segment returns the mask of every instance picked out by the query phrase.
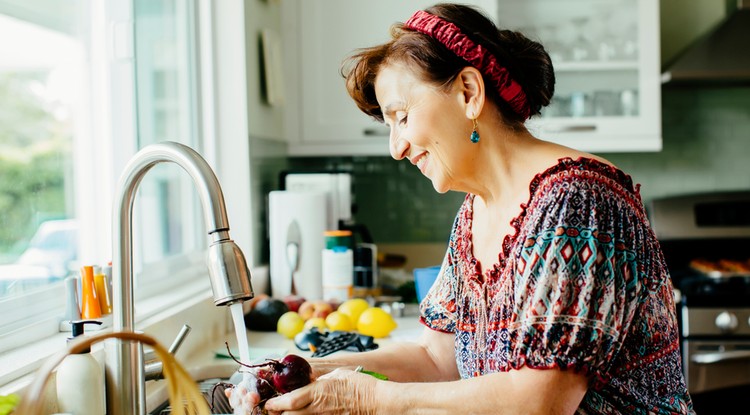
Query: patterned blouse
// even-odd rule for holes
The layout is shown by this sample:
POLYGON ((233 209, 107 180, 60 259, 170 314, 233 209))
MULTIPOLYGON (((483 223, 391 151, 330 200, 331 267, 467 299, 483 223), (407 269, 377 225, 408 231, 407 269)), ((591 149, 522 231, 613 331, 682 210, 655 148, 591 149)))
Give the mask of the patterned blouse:
POLYGON ((542 369, 561 368, 587 374, 592 380, 576 414, 685 414, 694 413, 682 372, 678 332, 672 286, 660 247, 650 226, 637 188, 633 187, 632 179, 619 169, 589 158, 563 158, 554 166, 536 176, 530 184, 530 199, 512 223, 516 233, 505 237, 497 264, 483 273, 472 251, 472 220, 474 195, 468 194, 457 215, 440 275, 420 306, 422 322, 432 329, 455 334, 455 357, 461 377, 466 378, 526 367, 542 369))

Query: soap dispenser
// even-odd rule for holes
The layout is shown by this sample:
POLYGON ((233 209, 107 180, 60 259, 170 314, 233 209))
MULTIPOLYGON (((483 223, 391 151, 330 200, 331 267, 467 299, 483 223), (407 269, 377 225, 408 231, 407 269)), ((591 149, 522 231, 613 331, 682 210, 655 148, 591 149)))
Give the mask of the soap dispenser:
MULTIPOLYGON (((77 415, 102 415, 106 413, 104 368, 90 353, 90 346, 77 354, 66 356, 58 368, 56 375, 56 384, 58 407, 59 412, 69 413, 77 415)), ((83 335, 85 324, 103 324, 99 321, 93 320, 79 320, 69 322, 72 326, 72 337, 68 338, 68 342, 74 341, 77 337, 83 335)))

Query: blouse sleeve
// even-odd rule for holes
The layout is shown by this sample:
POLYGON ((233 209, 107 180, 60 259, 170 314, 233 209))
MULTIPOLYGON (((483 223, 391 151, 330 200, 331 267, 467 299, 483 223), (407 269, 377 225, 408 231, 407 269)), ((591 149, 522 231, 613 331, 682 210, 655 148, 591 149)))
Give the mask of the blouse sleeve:
POLYGON ((449 248, 442 263, 441 268, 435 282, 420 304, 421 323, 434 330, 449 333, 455 332, 456 320, 456 292, 454 270, 454 266, 455 262, 452 260, 451 249, 449 248))
POLYGON ((457 242, 461 225, 465 219, 467 210, 470 206, 472 199, 468 193, 457 213, 452 228, 448 248, 445 255, 438 275, 435 282, 420 304, 420 322, 433 330, 449 333, 455 333, 456 329, 457 315, 456 300, 460 282, 457 259, 457 251, 460 249, 457 242))
POLYGON ((514 281, 516 285, 514 307, 514 324, 511 328, 511 366, 518 368, 525 366, 541 368, 570 368, 583 373, 606 375, 608 366, 620 348, 638 306, 642 282, 639 273, 637 247, 648 246, 642 242, 648 234, 642 213, 637 207, 639 200, 600 184, 570 181, 557 188, 552 188, 533 205, 528 207, 530 219, 521 231, 523 241, 515 255, 514 281))

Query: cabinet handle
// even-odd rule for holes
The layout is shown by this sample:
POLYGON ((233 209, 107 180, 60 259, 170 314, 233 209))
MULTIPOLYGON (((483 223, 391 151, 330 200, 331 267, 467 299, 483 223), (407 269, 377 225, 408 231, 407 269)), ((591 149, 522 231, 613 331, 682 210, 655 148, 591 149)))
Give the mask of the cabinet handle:
POLYGON ((542 127, 544 131, 549 132, 555 132, 559 133, 564 132, 583 132, 596 131, 597 127, 596 125, 570 125, 566 126, 546 126, 542 127))
POLYGON ((385 128, 367 128, 363 130, 363 132, 365 136, 389 136, 390 134, 390 130, 385 128))

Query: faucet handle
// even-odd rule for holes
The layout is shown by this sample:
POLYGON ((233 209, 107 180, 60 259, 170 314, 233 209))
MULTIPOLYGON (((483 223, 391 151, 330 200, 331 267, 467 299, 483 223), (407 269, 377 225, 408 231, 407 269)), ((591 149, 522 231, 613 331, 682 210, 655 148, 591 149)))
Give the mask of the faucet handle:
MULTIPOLYGON (((144 372, 146 380, 157 380, 163 378, 163 365, 161 361, 156 360, 155 354, 152 350, 148 352, 144 352, 144 372)), ((191 326, 184 324, 177 336, 168 349, 169 353, 173 355, 175 354, 182 344, 187 335, 191 330, 191 326)))
POLYGON ((177 336, 173 342, 168 349, 170 354, 175 354, 179 348, 182 344, 187 335, 191 331, 191 327, 185 323, 181 329, 177 336))

